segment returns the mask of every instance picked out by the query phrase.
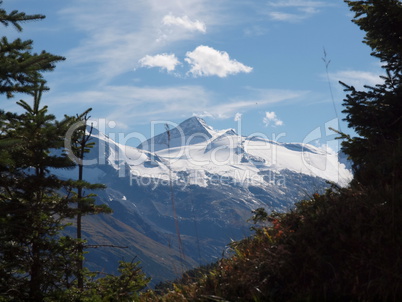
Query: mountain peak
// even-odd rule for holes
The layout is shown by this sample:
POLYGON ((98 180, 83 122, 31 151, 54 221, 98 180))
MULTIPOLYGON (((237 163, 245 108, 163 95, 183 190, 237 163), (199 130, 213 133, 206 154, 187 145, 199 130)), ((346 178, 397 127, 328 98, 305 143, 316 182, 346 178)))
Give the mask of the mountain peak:
POLYGON ((187 119, 180 123, 181 124, 192 122, 197 122, 205 124, 209 127, 206 123, 205 120, 200 117, 194 115, 194 116, 191 117, 187 119))
POLYGON ((195 116, 187 119, 182 122, 175 128, 169 130, 169 136, 167 131, 155 136, 140 144, 137 148, 146 150, 151 151, 157 151, 169 148, 177 147, 185 145, 190 145, 199 143, 207 140, 211 138, 214 132, 213 128, 208 125, 202 118, 195 116))
POLYGON ((212 137, 211 132, 214 129, 206 123, 205 120, 199 117, 195 116, 192 117, 187 119, 179 124, 175 129, 179 128, 179 132, 181 128, 181 131, 187 136, 196 135, 202 133, 210 137, 212 137))

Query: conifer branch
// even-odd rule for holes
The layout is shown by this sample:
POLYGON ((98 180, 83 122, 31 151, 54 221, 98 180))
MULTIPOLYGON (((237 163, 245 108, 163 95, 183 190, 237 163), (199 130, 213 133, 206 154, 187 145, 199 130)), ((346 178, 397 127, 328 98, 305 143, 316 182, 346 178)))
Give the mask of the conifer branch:
MULTIPOLYGON (((45 18, 45 16, 40 14, 28 15, 23 12, 20 12, 16 10, 14 10, 9 13, 8 13, 3 9, 0 8, 0 23, 7 27, 10 23, 14 26, 17 31, 21 32, 23 29, 20 23, 31 21, 40 20, 45 18)), ((0 5, 2 5, 3 1, 0 1, 0 5)))

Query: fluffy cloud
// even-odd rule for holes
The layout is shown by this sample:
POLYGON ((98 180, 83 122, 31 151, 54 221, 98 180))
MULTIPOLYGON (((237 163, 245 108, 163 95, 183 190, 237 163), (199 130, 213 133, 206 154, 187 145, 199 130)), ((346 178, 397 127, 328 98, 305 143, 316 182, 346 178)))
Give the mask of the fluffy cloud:
POLYGON ((193 21, 189 19, 189 17, 185 15, 186 16, 180 17, 176 17, 170 14, 164 16, 162 22, 164 25, 175 26, 183 27, 184 28, 191 31, 198 31, 204 33, 206 33, 206 24, 198 20, 193 21))
POLYGON ((252 71, 252 68, 241 63, 235 60, 231 60, 228 53, 223 51, 219 51, 214 49, 210 47, 201 45, 197 47, 194 51, 187 52, 185 61, 191 65, 189 73, 195 76, 212 76, 225 77, 231 74, 236 74, 242 72, 248 73, 252 71))
POLYGON ((266 127, 271 126, 269 125, 277 126, 281 126, 283 125, 283 121, 280 120, 277 116, 275 112, 266 112, 265 114, 265 118, 264 116, 263 121, 266 127))
MULTIPOLYGON (((232 74, 236 74, 242 72, 248 73, 252 71, 252 67, 247 66, 235 60, 230 59, 229 54, 226 52, 216 50, 210 47, 201 45, 197 47, 194 51, 190 51, 186 53, 186 57, 184 60, 190 65, 190 69, 187 74, 190 74, 196 77, 199 76, 212 76, 225 77, 232 74)), ((158 54, 154 56, 147 55, 141 59, 139 61, 140 66, 149 68, 156 67, 169 71, 174 71, 176 66, 180 64, 180 62, 174 54, 168 54, 164 53, 162 54, 158 54)))
POLYGON ((160 54, 153 56, 148 55, 139 60, 139 64, 143 67, 147 67, 151 68, 154 67, 158 67, 162 69, 166 69, 168 71, 173 71, 177 65, 181 64, 180 63, 176 56, 174 54, 170 54, 162 53, 164 54, 160 54))
POLYGON ((57 32, 67 40, 76 42, 70 43, 63 49, 63 54, 69 59, 64 63, 68 70, 72 68, 78 68, 80 72, 75 72, 71 77, 60 79, 60 83, 98 83, 102 85, 106 85, 116 78, 133 70, 135 63, 146 55, 167 52, 174 48, 176 44, 191 38, 203 28, 203 22, 197 23, 196 19, 205 21, 206 24, 217 27, 232 20, 232 16, 223 9, 227 3, 223 1, 205 0, 169 1, 152 0, 142 1, 120 0, 117 5, 110 5, 110 1, 88 0, 72 0, 70 1, 63 1, 58 12, 58 23, 51 30, 57 32), (188 19, 195 29, 192 31, 178 25, 174 25, 174 20, 166 19, 167 24, 163 25, 162 21, 168 12, 172 12, 173 18, 177 16, 185 22, 185 16, 195 16, 188 19), (161 34, 166 34, 168 39, 158 39, 161 34))

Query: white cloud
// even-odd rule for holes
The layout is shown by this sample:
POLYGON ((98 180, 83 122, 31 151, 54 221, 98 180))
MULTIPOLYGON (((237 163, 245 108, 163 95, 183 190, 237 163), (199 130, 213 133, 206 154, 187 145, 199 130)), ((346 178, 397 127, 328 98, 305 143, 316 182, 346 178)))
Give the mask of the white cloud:
POLYGON ((52 98, 52 107, 58 107, 61 112, 71 112, 73 107, 73 112, 80 112, 85 110, 89 107, 97 107, 92 113, 93 118, 104 118, 124 124, 129 127, 135 124, 147 123, 151 120, 156 119, 172 119, 184 116, 189 116, 196 111, 202 111, 209 107, 213 103, 211 93, 201 86, 195 86, 153 87, 145 87, 121 85, 122 86, 112 86, 109 85, 100 87, 96 90, 89 90, 66 94, 52 98))
POLYGON ((321 1, 314 1, 294 0, 290 0, 284 1, 286 0, 282 0, 274 2, 272 1, 268 2, 268 5, 274 7, 310 7, 308 8, 315 7, 323 7, 331 5, 330 3, 321 1))
MULTIPOLYGON (((202 30, 202 23, 194 22, 196 18, 217 27, 226 21, 229 17, 223 14, 222 6, 226 4, 210 0, 165 1, 155 0, 141 0, 133 2, 132 0, 120 0, 118 5, 111 5, 110 1, 100 0, 70 0, 63 4, 64 8, 59 11, 59 18, 63 23, 63 30, 59 33, 68 41, 63 54, 69 59, 63 64, 75 73, 71 79, 63 79, 64 82, 80 83, 93 81, 105 86, 117 77, 133 70, 138 60, 149 54, 169 52, 174 44, 193 37, 194 32, 179 26, 168 26, 160 23, 169 11, 175 16, 195 16, 190 20, 194 27, 202 30), (161 34, 168 35, 167 39, 158 40, 161 34), (163 33, 163 29, 169 30, 163 33)), ((186 18, 182 17, 182 21, 186 21, 186 18)))
POLYGON ((158 67, 162 69, 166 69, 168 71, 173 71, 177 65, 181 64, 180 63, 176 56, 173 54, 168 54, 164 53, 162 54, 158 54, 154 56, 147 55, 138 61, 140 62, 141 67, 146 67, 150 68, 154 67, 158 67))
POLYGON ((231 60, 228 53, 224 51, 219 51, 207 46, 202 45, 197 47, 194 51, 187 52, 185 61, 191 65, 189 73, 195 76, 212 76, 225 77, 231 74, 236 74, 242 72, 248 73, 252 71, 252 68, 241 63, 235 60, 231 60))
POLYGON ((253 37, 254 36, 261 36, 265 35, 268 31, 269 30, 265 27, 257 25, 250 25, 250 26, 243 29, 243 33, 247 36, 253 37))
POLYGON ((234 121, 237 122, 241 120, 242 114, 237 112, 234 117, 234 121))
POLYGON ((293 14, 275 11, 276 12, 269 12, 268 14, 272 20, 278 21, 282 21, 295 22, 302 20, 306 18, 306 16, 302 15, 293 14))
POLYGON ((383 80, 379 76, 379 74, 373 72, 354 70, 345 70, 329 74, 330 79, 337 82, 341 81, 350 86, 354 86, 355 88, 360 90, 364 89, 364 85, 372 86, 383 83, 383 80))
POLYGON ((266 112, 265 115, 264 119, 263 117, 263 122, 265 125, 267 127, 271 125, 276 126, 281 126, 283 125, 283 121, 278 118, 275 112, 266 112))
POLYGON ((92 114, 93 118, 103 118, 118 123, 119 127, 126 125, 127 129, 133 128, 135 124, 147 123, 151 120, 176 119, 194 115, 221 119, 232 118, 239 112, 251 111, 265 106, 283 102, 300 101, 306 97, 306 91, 294 91, 270 89, 247 89, 245 98, 225 98, 212 92, 201 86, 195 85, 184 85, 171 87, 149 86, 143 87, 127 85, 115 86, 107 85, 91 90, 81 91, 49 96, 51 101, 52 108, 64 113, 73 115, 84 111, 89 107, 94 107, 92 114))
POLYGON ((275 104, 283 102, 295 101, 303 99, 309 93, 306 91, 295 91, 275 89, 254 89, 248 88, 248 96, 243 98, 230 98, 227 102, 221 103, 216 103, 216 102, 208 104, 207 111, 215 118, 229 118, 233 117, 236 113, 240 111, 244 112, 257 109, 268 105, 275 104))
POLYGON ((162 22, 164 25, 177 26, 182 27, 188 30, 193 31, 198 31, 204 33, 206 33, 206 24, 198 20, 193 21, 186 15, 182 17, 176 17, 170 14, 164 16, 162 22))
MULTIPOLYGON (((235 60, 230 59, 229 54, 226 52, 216 50, 210 47, 201 45, 197 47, 194 51, 187 52, 185 60, 191 67, 188 73, 194 76, 212 76, 225 77, 232 74, 236 74, 242 72, 248 73, 252 71, 252 68, 245 65, 235 60)), ((147 55, 139 60, 140 67, 159 67, 168 71, 173 71, 180 62, 174 54, 168 54, 164 53, 153 56, 147 55)))
POLYGON ((192 116, 195 116, 203 118, 208 117, 212 117, 212 118, 214 117, 211 113, 207 111, 202 111, 204 112, 193 113, 192 116))
POLYGON ((280 10, 269 10, 267 14, 272 20, 279 21, 294 22, 298 22, 311 17, 321 11, 317 8, 332 6, 333 3, 318 1, 291 0, 285 1, 281 0, 279 1, 274 1, 268 2, 268 6, 277 9, 282 9, 280 10))

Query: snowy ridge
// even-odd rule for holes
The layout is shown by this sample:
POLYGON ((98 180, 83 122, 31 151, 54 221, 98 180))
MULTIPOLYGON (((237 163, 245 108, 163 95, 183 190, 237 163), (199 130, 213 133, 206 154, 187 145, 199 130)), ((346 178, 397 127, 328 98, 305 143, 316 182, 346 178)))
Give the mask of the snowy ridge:
POLYGON ((167 131, 152 138, 140 144, 137 148, 147 150, 153 152, 168 148, 169 147, 176 147, 193 144, 199 143, 209 139, 215 134, 214 130, 209 126, 206 123, 203 119, 197 117, 193 117, 184 121, 174 128, 169 131, 169 136, 167 131))
POLYGON ((244 185, 251 185, 265 186, 270 185, 263 179, 267 171, 278 172, 286 170, 324 179, 345 186, 350 180, 353 174, 338 159, 338 155, 330 153, 315 146, 297 143, 280 143, 258 137, 241 137, 232 129, 218 131, 207 125, 203 119, 192 117, 170 131, 170 142, 166 131, 144 142, 137 148, 122 145, 115 142, 101 133, 93 135, 100 141, 100 147, 104 146, 103 153, 108 163, 116 170, 126 168, 134 176, 156 179, 169 179, 178 180, 201 186, 207 186, 211 181, 210 176, 227 178, 244 185))

